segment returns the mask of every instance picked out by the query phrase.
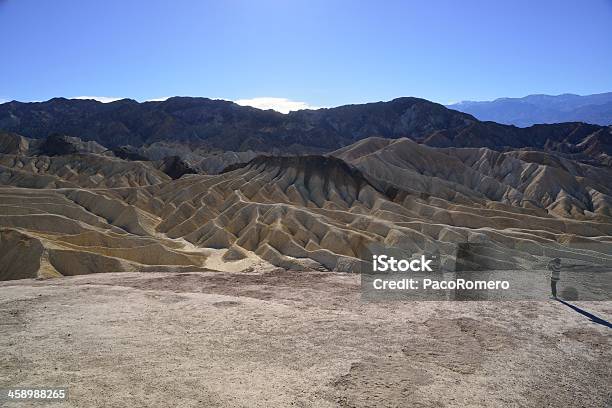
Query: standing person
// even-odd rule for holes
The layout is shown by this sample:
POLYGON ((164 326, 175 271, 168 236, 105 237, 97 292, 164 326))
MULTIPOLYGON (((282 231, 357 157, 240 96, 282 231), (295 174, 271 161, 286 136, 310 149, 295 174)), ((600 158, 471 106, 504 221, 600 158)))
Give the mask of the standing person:
POLYGON ((557 300, 557 282, 560 280, 561 262, 560 258, 555 258, 549 262, 547 266, 550 272, 551 289, 552 297, 557 300))

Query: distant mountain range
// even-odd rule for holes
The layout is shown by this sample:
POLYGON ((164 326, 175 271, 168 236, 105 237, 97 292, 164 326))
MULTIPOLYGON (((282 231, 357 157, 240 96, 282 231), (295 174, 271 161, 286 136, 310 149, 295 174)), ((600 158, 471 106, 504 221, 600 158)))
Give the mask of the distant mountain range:
POLYGON ((473 115, 480 120, 525 127, 537 124, 568 122, 583 122, 592 124, 607 125, 612 124, 612 92, 582 96, 573 94, 564 94, 555 96, 547 95, 531 95, 521 98, 501 98, 491 101, 465 101, 446 106, 449 108, 473 115))
POLYGON ((128 145, 135 147, 149 146, 156 143, 170 142, 218 151, 252 151, 276 153, 321 153, 331 151, 368 137, 381 137, 395 139, 403 137, 435 147, 487 147, 496 149, 515 148, 534 148, 595 158, 603 154, 612 156, 611 128, 581 123, 563 123, 551 125, 538 125, 524 129, 491 122, 481 122, 472 116, 423 99, 408 97, 388 101, 314 110, 303 110, 285 114, 238 105, 228 101, 186 97, 173 97, 163 101, 141 103, 128 99, 105 103, 89 100, 55 98, 45 102, 27 103, 13 101, 0 105, 0 130, 38 139, 57 133, 96 142, 110 149, 128 145))

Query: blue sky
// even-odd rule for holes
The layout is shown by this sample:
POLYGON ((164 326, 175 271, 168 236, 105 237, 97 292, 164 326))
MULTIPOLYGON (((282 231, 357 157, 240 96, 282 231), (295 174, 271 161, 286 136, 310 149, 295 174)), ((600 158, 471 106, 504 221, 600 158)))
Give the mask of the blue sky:
POLYGON ((3 58, 0 67, 0 100, 36 101, 58 96, 130 97, 139 101, 177 95, 203 96, 245 101, 264 97, 285 98, 300 106, 329 106, 391 99, 400 96, 417 96, 443 103, 465 100, 487 100, 505 96, 516 97, 534 93, 558 94, 567 92, 585 94, 612 91, 612 0, 565 1, 561 0, 464 1, 442 0, 424 1, 264 0, 91 1, 73 0, 0 0, 0 41, 3 58))

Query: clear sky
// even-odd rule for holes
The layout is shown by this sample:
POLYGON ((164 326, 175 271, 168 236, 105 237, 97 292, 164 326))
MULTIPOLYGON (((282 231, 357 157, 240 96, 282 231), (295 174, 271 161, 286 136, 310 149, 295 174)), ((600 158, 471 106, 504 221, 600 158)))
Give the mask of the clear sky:
POLYGON ((130 97, 139 101, 176 95, 202 96, 238 100, 268 97, 284 98, 311 106, 329 106, 391 99, 400 96, 417 96, 443 103, 522 96, 535 93, 560 94, 565 92, 584 94, 612 91, 612 0, 460 0, 393 1, 295 0, 99 0, 0 0, 0 100, 42 101, 57 96, 130 97))

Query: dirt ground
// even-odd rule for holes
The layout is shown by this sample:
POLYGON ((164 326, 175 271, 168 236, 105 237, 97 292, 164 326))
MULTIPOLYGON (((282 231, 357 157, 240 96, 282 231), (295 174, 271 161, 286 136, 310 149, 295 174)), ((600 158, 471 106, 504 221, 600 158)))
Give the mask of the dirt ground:
MULTIPOLYGON (((136 273, 102 274, 44 280, 0 282, 0 387, 67 386, 69 401, 34 405, 49 407, 512 407, 606 407, 612 402, 612 329, 593 322, 559 302, 422 302, 362 303, 358 275, 277 271, 265 273, 136 273)), ((578 302, 578 306, 608 321, 612 320, 612 302, 578 302)), ((5 407, 34 406, 10 401, 5 407)))

